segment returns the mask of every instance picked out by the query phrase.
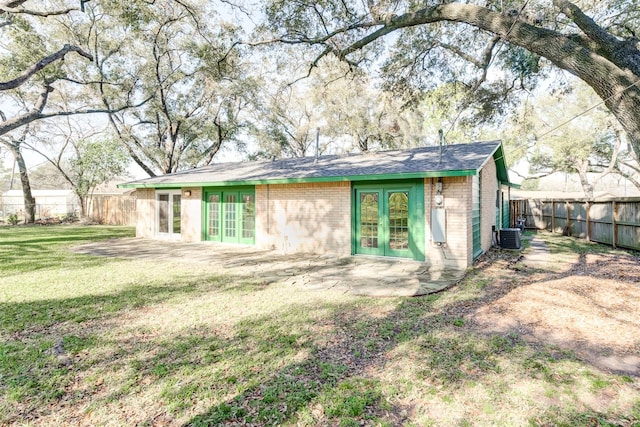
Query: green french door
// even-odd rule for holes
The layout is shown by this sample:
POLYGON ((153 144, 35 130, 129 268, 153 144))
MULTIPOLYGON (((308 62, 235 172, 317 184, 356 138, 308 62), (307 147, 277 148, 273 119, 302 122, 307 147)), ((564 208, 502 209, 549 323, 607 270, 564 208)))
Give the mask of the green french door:
POLYGON ((400 257, 419 259, 424 259, 419 236, 424 230, 424 222, 419 219, 423 215, 424 209, 420 202, 423 198, 418 197, 413 186, 400 187, 396 186, 377 188, 363 186, 356 187, 354 192, 355 200, 355 226, 354 253, 361 254, 400 257))
POLYGON ((205 240, 233 243, 255 244, 255 194, 253 189, 233 189, 227 190, 205 191, 205 240))

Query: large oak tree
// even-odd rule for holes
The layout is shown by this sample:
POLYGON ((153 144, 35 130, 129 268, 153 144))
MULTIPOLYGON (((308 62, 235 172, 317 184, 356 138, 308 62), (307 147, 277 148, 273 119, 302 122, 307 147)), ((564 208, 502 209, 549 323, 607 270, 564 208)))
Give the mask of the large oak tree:
POLYGON ((150 2, 143 0, 105 0, 87 8, 92 20, 89 40, 98 70, 96 79, 104 82, 123 81, 124 85, 101 84, 97 95, 107 109, 112 109, 123 97, 147 102, 135 109, 111 113, 109 119, 112 127, 136 164, 150 176, 158 175, 209 164, 224 145, 234 142, 243 125, 242 115, 254 86, 248 72, 240 46, 234 44, 240 30, 237 25, 226 20, 220 12, 223 2, 205 2, 194 0, 175 1, 161 0, 150 2))

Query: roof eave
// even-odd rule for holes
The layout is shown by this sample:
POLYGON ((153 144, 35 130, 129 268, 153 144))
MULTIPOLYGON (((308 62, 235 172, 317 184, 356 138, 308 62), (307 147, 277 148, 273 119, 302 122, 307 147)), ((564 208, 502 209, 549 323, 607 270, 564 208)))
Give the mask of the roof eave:
POLYGON ((193 187, 212 187, 254 185, 277 184, 312 183, 339 182, 364 181, 397 180, 423 178, 444 177, 467 176, 476 175, 478 170, 472 169, 461 170, 431 171, 409 173, 357 175, 330 177, 277 178, 271 179, 242 180, 209 182, 205 181, 200 182, 194 181, 158 183, 156 182, 134 182, 119 184, 118 188, 154 188, 163 189, 193 187))
POLYGON ((497 146, 492 155, 494 160, 496 164, 497 173, 499 181, 504 184, 509 186, 513 186, 509 179, 508 170, 506 164, 503 146, 501 142, 498 147, 497 146))

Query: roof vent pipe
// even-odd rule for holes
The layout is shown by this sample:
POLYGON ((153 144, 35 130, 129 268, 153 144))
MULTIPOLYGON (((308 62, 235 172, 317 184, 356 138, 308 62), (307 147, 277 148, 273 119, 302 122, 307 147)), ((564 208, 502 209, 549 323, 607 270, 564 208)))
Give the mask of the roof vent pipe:
POLYGON ((438 131, 439 139, 439 154, 440 156, 439 161, 441 164, 442 160, 442 157, 444 149, 444 136, 443 129, 439 129, 438 131))
POLYGON ((315 154, 315 158, 314 163, 316 163, 318 162, 319 152, 319 142, 320 130, 318 127, 316 130, 316 135, 315 154))

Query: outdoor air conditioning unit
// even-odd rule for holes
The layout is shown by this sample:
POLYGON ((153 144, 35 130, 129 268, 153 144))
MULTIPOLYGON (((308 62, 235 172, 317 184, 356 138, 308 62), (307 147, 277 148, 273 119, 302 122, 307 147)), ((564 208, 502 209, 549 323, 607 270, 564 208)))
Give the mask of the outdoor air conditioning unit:
POLYGON ((521 231, 519 228, 509 228, 505 229, 500 229, 500 247, 506 249, 520 249, 522 248, 520 235, 521 231))

